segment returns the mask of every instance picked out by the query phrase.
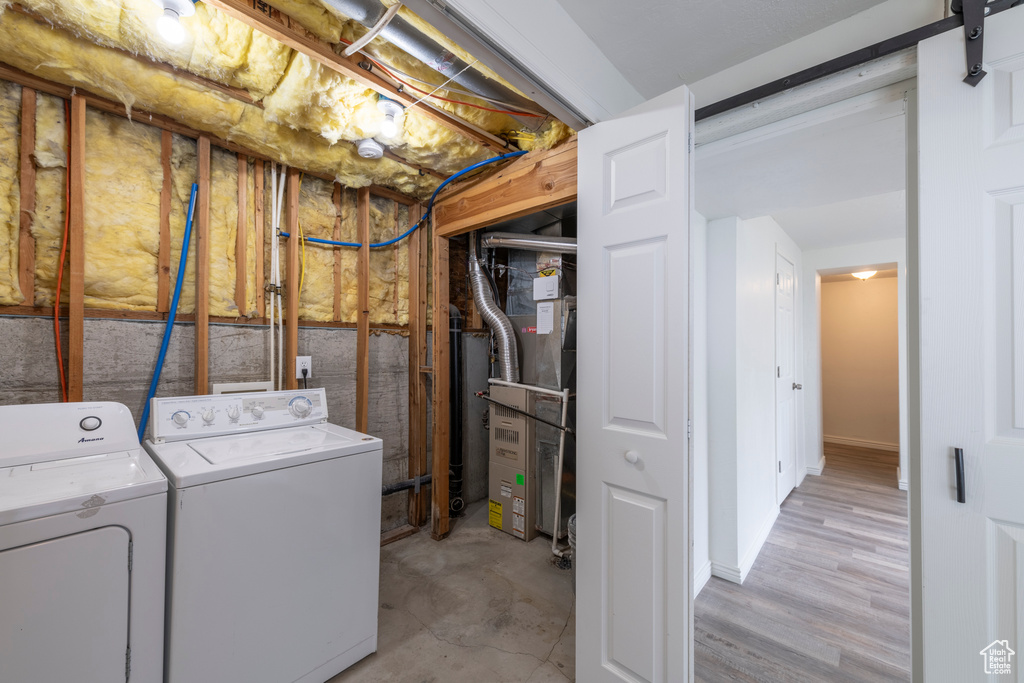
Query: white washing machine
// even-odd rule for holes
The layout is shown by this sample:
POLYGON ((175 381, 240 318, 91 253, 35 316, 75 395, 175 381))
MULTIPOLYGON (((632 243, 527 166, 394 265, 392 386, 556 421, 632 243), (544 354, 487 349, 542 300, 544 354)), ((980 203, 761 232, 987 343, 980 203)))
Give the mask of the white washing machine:
POLYGON ((382 440, 328 423, 325 390, 309 390, 152 399, 151 434, 145 445, 170 480, 169 506, 166 682, 171 683, 321 683, 376 650, 382 457, 382 440))
POLYGON ((133 683, 159 683, 163 677, 164 605, 167 492, 166 479, 139 444, 133 419, 127 407, 114 403, 68 403, 0 407, 0 604, 0 681, 23 683, 107 683, 127 680, 133 683))

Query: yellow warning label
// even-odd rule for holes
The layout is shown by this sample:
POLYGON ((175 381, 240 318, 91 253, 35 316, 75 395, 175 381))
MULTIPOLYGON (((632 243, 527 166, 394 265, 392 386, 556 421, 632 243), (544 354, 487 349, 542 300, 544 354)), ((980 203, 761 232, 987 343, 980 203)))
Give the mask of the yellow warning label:
POLYGON ((489 500, 489 525, 498 529, 502 529, 502 503, 494 500, 489 500))

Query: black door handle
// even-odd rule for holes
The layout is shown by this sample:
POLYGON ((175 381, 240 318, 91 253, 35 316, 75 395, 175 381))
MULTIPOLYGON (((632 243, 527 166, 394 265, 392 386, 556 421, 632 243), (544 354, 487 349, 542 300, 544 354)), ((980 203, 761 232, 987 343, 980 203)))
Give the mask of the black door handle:
POLYGON ((957 503, 966 503, 965 482, 964 456, 962 448, 954 448, 955 458, 955 469, 957 496, 957 503))

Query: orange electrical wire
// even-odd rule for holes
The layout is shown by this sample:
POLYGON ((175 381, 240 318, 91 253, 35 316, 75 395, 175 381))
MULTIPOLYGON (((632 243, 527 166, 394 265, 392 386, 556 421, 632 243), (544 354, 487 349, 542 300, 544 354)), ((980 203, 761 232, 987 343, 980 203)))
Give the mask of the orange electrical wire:
MULTIPOLYGON (((451 99, 442 97, 421 89, 407 82, 399 77, 382 64, 374 59, 365 52, 362 52, 371 62, 383 71, 390 77, 404 86, 430 98, 454 104, 457 104, 490 112, 518 116, 536 118, 549 118, 545 115, 492 108, 464 101, 451 99)), ((347 45, 352 45, 351 41, 339 37, 339 41, 347 45)))
POLYGON ((62 401, 67 402, 69 397, 63 362, 59 316, 62 280, 69 235, 70 191, 70 161, 71 133, 70 106, 69 102, 65 100, 65 108, 67 137, 65 219, 63 241, 57 268, 57 275, 54 305, 54 322, 56 355, 60 379, 62 401))

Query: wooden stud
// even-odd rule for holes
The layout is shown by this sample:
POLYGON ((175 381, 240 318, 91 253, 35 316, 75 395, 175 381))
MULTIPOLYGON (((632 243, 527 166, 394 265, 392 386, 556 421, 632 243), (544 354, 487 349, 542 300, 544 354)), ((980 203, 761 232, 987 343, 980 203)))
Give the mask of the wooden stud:
POLYGON ((195 381, 194 394, 203 396, 209 392, 209 304, 210 226, 211 140, 202 135, 198 140, 197 150, 199 171, 196 213, 194 217, 193 236, 195 243, 196 270, 195 283, 195 381))
POLYGON ((25 302, 29 305, 35 304, 35 241, 31 231, 35 209, 36 187, 35 189, 36 169, 33 157, 36 139, 35 121, 36 117, 36 92, 28 88, 22 88, 20 146, 20 173, 19 178, 20 190, 19 247, 19 285, 25 302))
POLYGON ((237 219, 235 254, 236 281, 235 286, 235 301, 239 316, 244 316, 248 314, 247 305, 247 274, 246 261, 248 237, 248 159, 243 155, 238 155, 237 161, 238 175, 237 219))
POLYGON ((69 222, 69 251, 70 269, 68 335, 69 339, 68 362, 68 401, 83 401, 84 386, 84 297, 85 293, 84 270, 84 245, 86 125, 86 100, 74 94, 71 99, 71 128, 69 169, 70 191, 69 222))
MULTIPOLYGON (((416 230, 408 239, 408 297, 409 301, 408 374, 408 477, 413 478, 426 474, 426 387, 419 367, 425 362, 426 348, 426 336, 425 255, 423 253, 421 273, 422 230, 416 230)), ((421 488, 420 492, 409 490, 409 524, 415 527, 421 527, 426 521, 425 495, 421 488)), ((419 217, 419 204, 410 207, 410 225, 419 217)))
POLYGON ((284 367, 287 389, 298 389, 298 383, 294 371, 298 349, 299 287, 300 253, 299 244, 298 217, 300 194, 300 170, 288 167, 286 182, 286 224, 289 235, 287 243, 287 264, 285 288, 287 301, 285 310, 286 318, 286 341, 284 367))
POLYGON ((357 330, 356 420, 356 430, 364 433, 368 432, 369 356, 369 279, 370 209, 370 188, 358 188, 357 198, 358 240, 361 245, 358 252, 358 262, 357 275, 358 279, 357 330))
POLYGON ((169 311, 171 294, 170 271, 171 250, 170 237, 170 224, 172 181, 171 161, 173 144, 172 133, 162 130, 161 146, 162 186, 160 200, 159 244, 157 277, 158 283, 157 306, 157 312, 165 313, 169 311))
POLYGON ((384 546, 412 535, 418 532, 419 528, 409 525, 404 525, 381 534, 381 546, 384 546))
POLYGON ((452 237, 514 218, 575 201, 577 197, 577 142, 575 137, 553 149, 520 156, 494 174, 472 179, 466 184, 442 192, 435 206, 437 221, 434 226, 438 235, 452 237))
POLYGON ((449 353, 449 281, 449 240, 435 233, 433 240, 433 344, 433 401, 432 521, 432 538, 440 540, 446 537, 450 531, 449 508, 449 424, 450 408, 449 353))
POLYGON ((264 265, 264 254, 266 242, 266 233, 264 211, 264 166, 262 160, 256 159, 254 163, 254 229, 257 237, 256 241, 254 271, 255 276, 257 316, 264 317, 266 313, 265 302, 265 295, 266 277, 264 265))
MULTIPOLYGON (((334 247, 334 280, 333 321, 341 321, 342 289, 341 285, 342 275, 342 255, 339 247, 334 247)), ((341 241, 342 219, 342 186, 336 182, 333 187, 333 201, 336 214, 333 236, 333 241, 341 241)))

